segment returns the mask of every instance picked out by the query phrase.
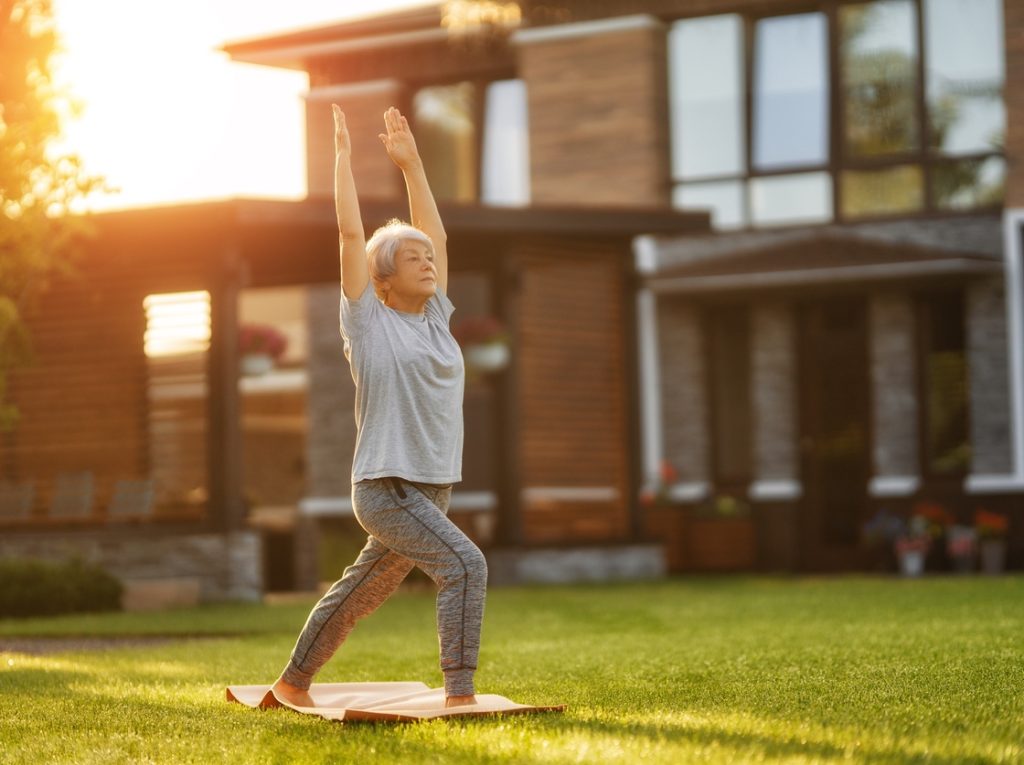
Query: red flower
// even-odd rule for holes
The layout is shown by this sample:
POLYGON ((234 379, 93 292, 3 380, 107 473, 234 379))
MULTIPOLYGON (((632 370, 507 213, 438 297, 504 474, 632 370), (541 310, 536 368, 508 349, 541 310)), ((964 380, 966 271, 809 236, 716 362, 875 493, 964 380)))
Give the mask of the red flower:
POLYGON ((279 329, 267 324, 252 323, 243 325, 239 328, 238 339, 238 350, 241 355, 263 353, 271 356, 276 360, 283 354, 287 347, 287 337, 279 329))
POLYGON ((461 347, 492 342, 507 341, 507 335, 501 322, 493 316, 471 316, 457 323, 452 329, 452 334, 461 347))
POLYGON ((678 478, 678 473, 668 460, 661 460, 660 473, 660 477, 662 482, 666 484, 674 483, 678 478))
POLYGON ((983 508, 977 508, 974 515, 974 524, 979 536, 988 537, 997 537, 1005 535, 1008 529, 1009 519, 1004 515, 989 511, 983 508))

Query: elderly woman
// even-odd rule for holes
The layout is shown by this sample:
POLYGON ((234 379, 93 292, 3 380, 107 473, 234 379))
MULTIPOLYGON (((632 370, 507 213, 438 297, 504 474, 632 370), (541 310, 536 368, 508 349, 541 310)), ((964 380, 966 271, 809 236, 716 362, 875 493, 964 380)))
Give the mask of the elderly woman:
POLYGON ((414 565, 422 568, 438 586, 436 608, 446 707, 476 703, 473 679, 478 657, 487 575, 486 561, 480 550, 447 516, 453 484, 462 480, 464 361, 448 324, 455 307, 446 295, 448 281, 446 235, 406 118, 394 107, 385 112, 386 134, 378 134, 389 156, 403 172, 409 197, 412 226, 393 219, 365 240, 351 166, 351 144, 343 112, 335 104, 335 192, 341 251, 340 329, 355 385, 356 443, 351 478, 354 515, 370 536, 358 557, 313 608, 273 691, 280 698, 298 706, 315 706, 307 691, 315 674, 339 648, 359 618, 369 615, 395 591, 414 565))

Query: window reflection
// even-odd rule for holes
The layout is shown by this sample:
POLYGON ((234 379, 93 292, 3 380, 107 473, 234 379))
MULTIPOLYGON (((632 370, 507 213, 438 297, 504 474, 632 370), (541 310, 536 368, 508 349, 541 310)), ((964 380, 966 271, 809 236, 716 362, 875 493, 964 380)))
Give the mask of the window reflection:
POLYGON ((924 10, 929 120, 929 146, 950 154, 1002 150, 1005 134, 1005 114, 1002 93, 1004 78, 1004 52, 1002 28, 1002 0, 927 0, 924 10))
POLYGON ((683 179, 727 175, 745 172, 742 52, 742 23, 737 15, 727 15, 680 21, 673 24, 669 34, 669 78, 672 133, 672 165, 674 178, 683 179))
POLYGON ((829 174, 825 172, 817 172, 752 179, 750 187, 752 216, 756 224, 780 224, 822 222, 830 220, 832 216, 832 189, 829 174))
POLYGON ((849 218, 917 211, 922 209, 924 200, 922 169, 914 164, 874 171, 843 171, 841 178, 841 203, 843 216, 849 218))
POLYGON ((486 93, 483 145, 482 203, 494 205, 526 205, 530 202, 527 102, 525 82, 521 80, 503 80, 489 83, 486 93))
POLYGON ((475 126, 473 121, 474 107, 474 85, 468 81, 451 85, 425 87, 415 93, 413 100, 413 113, 417 145, 435 198, 458 201, 475 201, 477 197, 477 170, 475 126))
POLYGON ((915 96, 917 77, 917 57, 915 8, 911 0, 880 0, 876 2, 841 6, 839 16, 840 52, 844 114, 845 145, 850 154, 860 156, 875 155, 912 150, 919 145, 915 96))
POLYGON ((823 164, 828 161, 828 87, 827 30, 823 14, 811 13, 763 19, 757 23, 755 35, 754 146, 754 164, 762 170, 790 165, 823 164))
POLYGON ((1005 161, 1000 157, 990 157, 982 159, 963 160, 939 163, 934 166, 932 183, 936 206, 943 209, 966 209, 980 207, 1000 206, 1003 202, 1005 182, 1005 161))
POLYGON ((740 180, 683 184, 674 189, 673 205, 677 208, 690 210, 711 211, 712 227, 720 230, 736 228, 744 225, 747 220, 743 202, 744 182, 740 180))

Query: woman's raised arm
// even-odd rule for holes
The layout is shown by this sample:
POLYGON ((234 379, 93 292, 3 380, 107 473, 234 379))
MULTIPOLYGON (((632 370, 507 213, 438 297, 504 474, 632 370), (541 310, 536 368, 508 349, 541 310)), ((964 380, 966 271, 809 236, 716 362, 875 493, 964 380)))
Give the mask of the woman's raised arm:
POLYGON ((427 180, 424 167, 407 120, 396 107, 391 107, 384 114, 387 134, 378 134, 390 157, 402 171, 405 179, 410 207, 411 223, 430 237, 434 246, 435 264, 438 275, 438 287, 447 294, 448 272, 446 235, 437 206, 427 180))
POLYGON ((341 288, 348 298, 355 299, 361 296, 370 278, 366 254, 366 243, 351 165, 351 143, 344 114, 338 105, 332 104, 335 126, 335 201, 338 224, 341 268, 341 288))

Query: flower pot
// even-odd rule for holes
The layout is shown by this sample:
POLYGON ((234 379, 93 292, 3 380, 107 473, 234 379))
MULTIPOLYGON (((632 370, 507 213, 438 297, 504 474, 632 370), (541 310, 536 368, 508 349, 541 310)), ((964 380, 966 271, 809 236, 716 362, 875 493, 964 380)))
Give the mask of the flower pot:
POLYGON ((500 342, 487 343, 470 345, 465 350, 465 357, 467 364, 480 371, 490 372, 502 369, 507 365, 509 358, 509 349, 504 343, 500 342))
POLYGON ((981 566, 982 572, 990 575, 999 574, 1003 572, 1005 568, 1006 546, 1006 540, 1002 538, 989 538, 982 540, 980 544, 981 566))
POLYGON ((900 572, 903 576, 910 577, 917 577, 923 574, 926 555, 925 550, 919 549, 902 550, 898 554, 900 572))
POLYGON ((265 374, 273 369, 275 364, 273 357, 268 354, 257 353, 243 354, 240 360, 241 373, 245 376, 257 376, 265 374))

